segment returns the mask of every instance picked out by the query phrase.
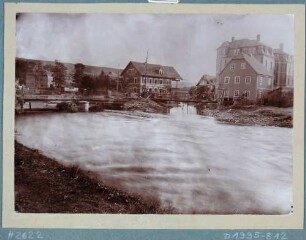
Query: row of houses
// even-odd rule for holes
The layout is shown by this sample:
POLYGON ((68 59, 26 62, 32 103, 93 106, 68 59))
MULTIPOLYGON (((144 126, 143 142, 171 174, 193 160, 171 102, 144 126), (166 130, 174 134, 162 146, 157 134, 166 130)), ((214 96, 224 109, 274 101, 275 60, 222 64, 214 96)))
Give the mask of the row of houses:
MULTIPOLYGON (((140 95, 145 92, 148 93, 153 93, 160 95, 169 94, 174 88, 178 88, 178 82, 182 80, 182 78, 172 66, 166 66, 154 64, 150 64, 146 62, 143 63, 134 61, 130 61, 124 69, 84 65, 84 74, 93 76, 106 75, 110 81, 110 85, 117 89, 124 84, 126 92, 135 94, 136 95, 140 95)), ((21 64, 21 62, 26 62, 26 66, 27 70, 17 76, 19 81, 24 83, 26 87, 35 92, 45 92, 52 87, 52 81, 53 79, 51 73, 43 70, 42 66, 53 64, 55 62, 16 58, 16 73, 21 71, 17 69, 21 64)), ((63 63, 67 69, 66 78, 64 82, 63 87, 66 91, 70 91, 71 89, 75 89, 73 79, 73 75, 75 71, 75 65, 70 63, 63 63)))
MULTIPOLYGON (((262 43, 259 34, 255 39, 239 39, 237 40, 233 37, 231 41, 224 41, 217 50, 216 67, 216 76, 212 76, 204 74, 199 81, 197 86, 201 86, 206 85, 215 91, 215 99, 223 98, 228 100, 232 100, 240 98, 246 98, 254 101, 259 99, 267 93, 280 88, 293 89, 294 82, 293 78, 294 72, 294 67, 293 56, 284 52, 282 43, 278 49, 274 49, 262 43)), ((111 68, 85 65, 84 74, 98 76, 102 74, 107 76, 112 86, 118 90, 119 86, 124 86, 124 92, 139 95, 146 93, 153 93, 159 95, 165 95, 178 90, 178 83, 183 80, 181 76, 174 67, 142 62, 130 61, 124 69, 111 68)), ((26 86, 36 90, 50 87, 52 83, 52 76, 49 74, 37 74, 43 71, 41 65, 51 64, 55 62, 41 61, 40 65, 34 64, 36 60, 26 60, 34 66, 23 77, 26 86)), ((65 63, 68 73, 64 84, 67 89, 73 87, 73 76, 75 69, 75 65, 70 63, 65 63)), ((18 65, 17 62, 23 59, 16 59, 16 69, 18 65)))
MULTIPOLYGON (((56 64, 52 61, 36 60, 32 59, 16 58, 15 62, 16 66, 16 80, 21 83, 27 88, 34 93, 45 92, 50 91, 53 86, 53 80, 52 73, 43 68, 46 66, 56 64)), ((122 71, 122 69, 84 65, 84 75, 98 76, 102 74, 106 75, 109 77, 111 84, 116 85, 122 71)), ((63 63, 67 70, 67 73, 62 87, 68 91, 75 89, 73 76, 75 71, 75 64, 69 63, 63 63)))

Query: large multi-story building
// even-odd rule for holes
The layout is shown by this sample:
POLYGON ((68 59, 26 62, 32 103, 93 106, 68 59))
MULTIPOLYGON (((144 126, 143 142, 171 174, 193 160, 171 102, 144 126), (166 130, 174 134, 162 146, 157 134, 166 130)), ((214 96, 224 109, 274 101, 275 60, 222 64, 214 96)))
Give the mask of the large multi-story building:
POLYGON ((169 94, 172 88, 177 88, 177 84, 182 78, 175 69, 171 66, 166 66, 154 64, 143 63, 132 61, 131 60, 122 72, 121 75, 123 79, 127 84, 127 91, 131 93, 140 94, 144 92, 150 93, 154 93, 160 95, 169 94))
POLYGON ((275 66, 275 60, 272 48, 260 42, 260 35, 257 35, 256 40, 250 39, 242 39, 236 40, 233 36, 232 41, 228 42, 228 41, 224 42, 217 50, 216 74, 218 75, 225 67, 228 64, 232 57, 239 55, 241 53, 247 54, 253 57, 263 65, 269 70, 273 70, 275 66))
POLYGON ((252 100, 256 100, 262 97, 265 92, 273 90, 280 87, 289 87, 293 88, 293 57, 283 51, 282 46, 278 49, 273 50, 272 48, 262 43, 259 35, 257 35, 256 39, 241 39, 237 40, 233 37, 231 41, 223 42, 217 50, 216 69, 216 88, 222 91, 217 91, 219 96, 221 92, 231 98, 239 97, 243 96, 252 100), (250 79, 251 84, 247 83, 250 80, 245 80, 245 78, 250 79), (239 67, 233 67, 237 63, 239 67), (234 79, 244 79, 240 81, 234 79), (234 85, 230 84, 233 80, 234 85))
POLYGON ((248 99, 254 101, 262 97, 266 93, 273 90, 273 84, 272 80, 273 76, 273 71, 267 69, 254 58, 246 54, 242 53, 240 55, 234 56, 220 73, 219 75, 218 92, 220 94, 222 94, 225 100, 230 99, 236 100, 235 99, 243 97, 248 99))

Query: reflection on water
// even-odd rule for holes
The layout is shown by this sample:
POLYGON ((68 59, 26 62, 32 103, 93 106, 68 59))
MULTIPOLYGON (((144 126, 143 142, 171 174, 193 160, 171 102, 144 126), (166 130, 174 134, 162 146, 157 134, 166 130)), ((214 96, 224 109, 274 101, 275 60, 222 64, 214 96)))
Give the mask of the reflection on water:
POLYGON ((277 214, 290 212, 292 203, 292 129, 272 127, 248 126, 238 126, 219 124, 211 118, 206 118, 195 114, 196 110, 193 106, 182 105, 171 109, 169 115, 152 114, 145 117, 115 112, 35 115, 21 117, 16 119, 17 139, 27 146, 39 149, 47 155, 69 164, 79 163, 82 167, 99 173, 105 182, 128 191, 138 193, 144 196, 158 196, 165 206, 172 205, 179 213, 258 213, 277 214))

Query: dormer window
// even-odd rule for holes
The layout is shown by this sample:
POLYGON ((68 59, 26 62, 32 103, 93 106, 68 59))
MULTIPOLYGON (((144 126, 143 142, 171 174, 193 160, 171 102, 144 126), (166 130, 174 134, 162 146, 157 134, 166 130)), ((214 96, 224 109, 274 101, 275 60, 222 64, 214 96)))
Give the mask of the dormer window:
POLYGON ((159 69, 159 75, 164 75, 164 71, 161 67, 161 69, 159 69))

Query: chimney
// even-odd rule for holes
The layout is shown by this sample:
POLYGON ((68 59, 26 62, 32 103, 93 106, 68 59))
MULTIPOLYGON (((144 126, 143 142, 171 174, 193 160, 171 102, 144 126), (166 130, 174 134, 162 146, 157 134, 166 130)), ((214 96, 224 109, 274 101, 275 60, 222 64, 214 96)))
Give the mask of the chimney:
POLYGON ((258 34, 257 37, 257 41, 260 42, 260 34, 258 34))
POLYGON ((235 37, 232 37, 232 43, 235 39, 235 37))
POLYGON ((282 50, 283 50, 284 46, 282 42, 279 46, 279 49, 282 50))

